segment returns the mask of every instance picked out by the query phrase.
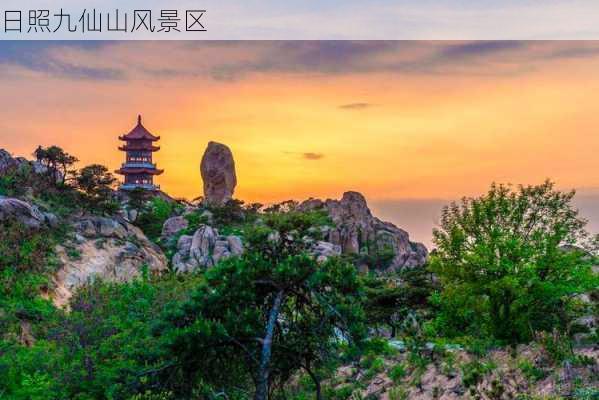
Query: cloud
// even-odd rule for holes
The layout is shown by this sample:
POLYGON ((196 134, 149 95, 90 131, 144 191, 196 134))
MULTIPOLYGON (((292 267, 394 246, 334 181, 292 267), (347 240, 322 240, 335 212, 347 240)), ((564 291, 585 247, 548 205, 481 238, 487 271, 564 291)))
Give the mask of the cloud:
POLYGON ((354 103, 351 103, 340 105, 339 108, 345 110, 360 110, 372 107, 374 106, 374 104, 363 102, 358 102, 354 103))
POLYGON ((268 42, 251 43, 246 49, 254 50, 254 56, 248 59, 231 61, 224 60, 212 66, 210 70, 213 79, 225 81, 235 81, 253 73, 266 74, 270 73, 336 75, 379 73, 413 75, 462 75, 485 76, 507 76, 526 73, 535 69, 538 65, 554 60, 599 56, 599 44, 591 42, 519 41, 473 41, 469 42, 455 41, 318 41, 268 42))
POLYGON ((302 154, 302 157, 307 160, 319 160, 323 158, 324 156, 324 154, 320 153, 306 152, 302 154))
MULTIPOLYGON (((186 79, 209 78, 216 81, 233 82, 256 75, 278 75, 283 74, 317 76, 381 73, 395 75, 435 75, 508 76, 529 73, 545 63, 569 59, 599 57, 599 42, 514 41, 303 41, 149 42, 87 42, 0 42, 0 65, 16 65, 29 70, 63 78, 96 80, 143 79, 186 79)), ((361 106, 345 108, 341 109, 356 110, 361 106)))
POLYGON ((71 43, 63 42, 52 42, 48 43, 36 42, 0 42, 0 65, 16 65, 31 71, 38 72, 53 76, 72 79, 107 80, 120 80, 125 78, 125 72, 119 69, 108 67, 90 66, 66 61, 59 58, 54 55, 53 50, 63 47, 92 52, 110 44, 107 42, 75 42, 71 43))
POLYGON ((287 154, 297 156, 304 160, 308 160, 312 161, 319 160, 325 157, 326 156, 322 153, 310 152, 296 152, 286 151, 283 153, 287 154))
POLYGON ((437 56, 437 59, 443 59, 448 61, 461 60, 466 60, 473 57, 478 57, 490 55, 496 55, 499 53, 526 48, 526 42, 518 41, 475 41, 465 43, 451 44, 441 50, 437 56))

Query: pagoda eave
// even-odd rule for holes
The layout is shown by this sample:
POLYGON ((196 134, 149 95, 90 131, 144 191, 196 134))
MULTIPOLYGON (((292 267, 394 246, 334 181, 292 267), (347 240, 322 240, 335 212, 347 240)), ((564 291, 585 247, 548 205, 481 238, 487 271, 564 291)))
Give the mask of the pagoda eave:
POLYGON ((150 137, 146 136, 136 137, 132 137, 128 136, 129 134, 126 135, 117 137, 119 140, 124 141, 141 140, 145 140, 152 141, 152 142, 160 140, 160 136, 154 136, 150 137))
POLYGON ((126 146, 121 146, 117 148, 121 151, 150 151, 154 152, 160 150, 160 146, 134 146, 124 145, 126 146))
POLYGON ((160 169, 140 168, 122 168, 117 170, 114 172, 121 175, 132 174, 140 174, 159 175, 161 174, 165 171, 160 169))

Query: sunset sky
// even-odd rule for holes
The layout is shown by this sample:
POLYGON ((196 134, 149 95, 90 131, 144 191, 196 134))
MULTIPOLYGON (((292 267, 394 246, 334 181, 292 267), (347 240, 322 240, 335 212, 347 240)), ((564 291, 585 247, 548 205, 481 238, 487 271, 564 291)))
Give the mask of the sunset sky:
POLYGON ((16 155, 29 156, 37 145, 59 145, 86 163, 103 163, 115 170, 123 160, 117 137, 133 128, 138 113, 151 133, 162 136, 154 159, 166 172, 156 180, 170 195, 191 198, 201 195, 200 160, 208 140, 225 143, 234 151, 238 180, 236 197, 247 201, 272 202, 291 198, 338 197, 346 190, 362 191, 377 214, 409 231, 415 239, 430 244, 430 231, 440 206, 453 199, 483 193, 491 182, 538 183, 549 177, 564 189, 578 189, 577 202, 584 216, 591 220, 591 230, 599 231, 599 42, 330 42, 0 42, 0 146, 16 155))

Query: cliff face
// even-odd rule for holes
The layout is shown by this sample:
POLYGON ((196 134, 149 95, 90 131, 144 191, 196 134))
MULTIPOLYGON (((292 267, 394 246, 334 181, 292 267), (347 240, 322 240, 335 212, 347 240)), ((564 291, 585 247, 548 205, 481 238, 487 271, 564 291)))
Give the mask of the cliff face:
POLYGON ((72 239, 57 247, 57 253, 61 266, 53 280, 54 285, 50 296, 55 305, 62 307, 66 305, 76 289, 86 283, 98 278, 108 281, 126 281, 139 277, 145 267, 151 273, 157 273, 166 270, 169 266, 167 260, 161 249, 147 238, 140 229, 119 218, 111 218, 90 216, 78 219, 72 223, 75 234, 72 239))
POLYGON ((328 199, 324 201, 317 199, 309 199, 299 205, 300 210, 326 209, 335 226, 329 230, 327 234, 329 242, 340 246, 344 254, 363 254, 373 256, 382 252, 389 251, 393 253, 392 259, 386 269, 391 271, 403 268, 412 268, 424 265, 428 253, 426 248, 423 244, 410 241, 408 233, 389 222, 384 222, 373 216, 363 195, 357 192, 345 192, 340 200, 334 200, 328 199))
POLYGON ((13 221, 19 223, 27 229, 52 234, 52 230, 65 225, 69 233, 62 243, 58 244, 55 250, 60 267, 52 278, 53 285, 49 286, 48 297, 59 307, 65 306, 75 290, 84 284, 98 278, 109 281, 127 281, 139 276, 145 266, 150 273, 167 270, 168 262, 161 249, 147 238, 140 229, 117 217, 110 218, 94 216, 72 217, 63 220, 51 213, 43 211, 38 207, 26 201, 14 198, 0 196, 0 222, 13 221))

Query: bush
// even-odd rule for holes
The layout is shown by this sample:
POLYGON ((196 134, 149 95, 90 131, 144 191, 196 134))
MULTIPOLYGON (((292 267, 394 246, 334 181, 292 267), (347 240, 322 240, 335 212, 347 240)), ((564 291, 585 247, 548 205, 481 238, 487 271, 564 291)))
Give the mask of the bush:
POLYGON ((389 372, 389 376, 393 381, 394 383, 399 384, 403 378, 407 376, 407 372, 406 369, 403 364, 398 364, 391 368, 389 372))
POLYGON ((524 359, 526 360, 522 360, 518 363, 518 367, 526 378, 531 381, 535 382, 544 378, 545 378, 546 374, 543 370, 537 367, 529 360, 524 359))
POLYGON ((473 361, 466 363, 461 366, 462 374, 462 382, 466 388, 474 387, 483 379, 485 375, 491 372, 495 369, 495 365, 489 362, 487 363, 480 362, 479 360, 473 360, 473 361))
POLYGON ((136 219, 135 224, 145 233, 147 237, 153 240, 157 240, 161 235, 164 222, 173 215, 175 208, 174 204, 158 197, 153 197, 143 208, 136 219))

